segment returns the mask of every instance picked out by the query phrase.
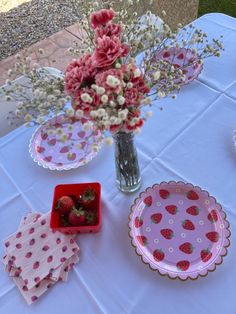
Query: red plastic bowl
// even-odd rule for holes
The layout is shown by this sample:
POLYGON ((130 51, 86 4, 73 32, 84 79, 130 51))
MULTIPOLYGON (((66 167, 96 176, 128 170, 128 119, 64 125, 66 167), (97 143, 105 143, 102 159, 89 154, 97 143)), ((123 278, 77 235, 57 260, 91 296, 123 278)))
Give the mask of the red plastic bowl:
POLYGON ((101 187, 100 183, 93 182, 91 183, 68 184, 57 185, 54 190, 54 195, 51 213, 50 226, 53 230, 56 230, 68 234, 85 233, 92 232, 94 233, 99 231, 101 227, 101 187), (97 197, 97 204, 96 208, 98 215, 98 220, 96 225, 77 226, 59 227, 59 213, 54 210, 57 201, 61 196, 68 195, 73 195, 78 196, 82 194, 89 186, 94 189, 96 193, 97 197))

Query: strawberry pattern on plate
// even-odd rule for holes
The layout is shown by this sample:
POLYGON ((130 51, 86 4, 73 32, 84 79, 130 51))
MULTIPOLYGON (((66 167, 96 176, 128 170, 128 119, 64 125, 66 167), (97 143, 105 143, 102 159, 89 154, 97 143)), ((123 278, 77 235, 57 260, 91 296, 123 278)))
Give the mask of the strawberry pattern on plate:
POLYGON ((73 122, 72 119, 63 115, 51 119, 45 124, 41 126, 36 130, 31 139, 29 148, 30 154, 34 161, 39 165, 52 170, 67 170, 85 165, 95 157, 101 146, 102 138, 100 131, 94 130, 92 122, 85 118, 83 118, 79 121, 73 122), (65 143, 61 139, 61 128, 68 138, 65 143), (85 131, 83 127, 85 123, 91 125, 90 129, 85 131), (71 132, 70 127, 73 123, 73 128, 71 132), (51 135, 51 130, 55 131, 51 135))
POLYGON ((131 241, 136 250, 137 254, 141 256, 144 263, 148 264, 153 270, 157 270, 162 275, 167 275, 172 279, 178 278, 182 280, 195 279, 201 276, 206 276, 209 271, 214 271, 217 265, 222 263, 224 257, 227 253, 227 248, 230 243, 229 239, 230 235, 229 224, 226 218, 226 215, 222 208, 208 192, 203 190, 188 183, 171 181, 171 182, 162 182, 146 189, 135 201, 131 208, 131 212, 129 218, 129 225, 131 241))
POLYGON ((155 56, 155 60, 163 60, 171 63, 176 68, 181 68, 185 76, 185 80, 182 85, 187 84, 196 79, 201 72, 203 67, 203 63, 199 64, 198 59, 199 58, 194 51, 184 48, 175 48, 173 47, 167 50, 164 49, 158 52, 155 56))

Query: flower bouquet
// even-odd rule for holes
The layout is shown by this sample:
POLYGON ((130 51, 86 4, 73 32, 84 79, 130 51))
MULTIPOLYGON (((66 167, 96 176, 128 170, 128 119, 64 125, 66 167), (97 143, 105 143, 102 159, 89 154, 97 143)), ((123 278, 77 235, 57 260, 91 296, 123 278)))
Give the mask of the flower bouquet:
MULTIPOLYGON (((81 15, 79 19, 82 29, 80 39, 75 48, 70 48, 70 52, 78 56, 67 66, 63 78, 51 76, 46 69, 40 68, 37 64, 32 66, 30 58, 19 56, 14 68, 8 72, 12 75, 24 74, 30 83, 32 90, 30 97, 25 96, 28 86, 13 86, 8 79, 5 91, 6 98, 19 100, 15 114, 19 117, 24 117, 26 124, 45 123, 49 116, 54 116, 64 112, 69 118, 71 128, 85 118, 93 123, 83 123, 84 129, 92 128, 106 134, 110 131, 115 142, 116 176, 117 185, 120 190, 130 192, 137 190, 140 185, 140 174, 137 155, 133 140, 134 134, 139 132, 147 118, 153 113, 142 108, 155 104, 157 99, 169 96, 175 99, 177 93, 182 86, 196 78, 202 69, 203 59, 210 56, 219 56, 223 47, 221 42, 215 38, 209 43, 205 33, 191 24, 186 27, 179 26, 177 30, 173 31, 163 22, 150 12, 147 12, 140 17, 131 10, 139 1, 120 1, 120 8, 116 12, 111 8, 115 1, 92 2, 94 1, 81 1, 80 8, 81 15), (67 101, 72 103, 68 108, 67 101)), ((58 124, 48 131, 59 134, 59 140, 64 143, 70 139, 58 124)), ((106 137, 106 143, 111 143, 112 139, 106 137)))

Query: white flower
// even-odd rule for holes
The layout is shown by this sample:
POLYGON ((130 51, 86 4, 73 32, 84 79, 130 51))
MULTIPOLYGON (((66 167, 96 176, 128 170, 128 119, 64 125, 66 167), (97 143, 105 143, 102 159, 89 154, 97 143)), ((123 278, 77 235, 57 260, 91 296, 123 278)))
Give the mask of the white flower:
POLYGON ((96 118, 98 114, 97 115, 97 111, 93 110, 90 112, 90 116, 93 118, 96 118))
POLYGON ((121 120, 125 120, 127 118, 128 110, 126 109, 118 112, 118 116, 121 120))
POLYGON ((110 127, 110 121, 107 120, 103 122, 104 127, 107 129, 110 127))
POLYGON ((120 118, 116 118, 115 123, 117 125, 121 124, 122 120, 120 118))
POLYGON ((92 84, 91 86, 93 90, 94 89, 96 92, 98 88, 99 88, 96 84, 92 84))
POLYGON ((115 68, 120 69, 121 68, 121 64, 120 63, 116 63, 115 68))
POLYGON ((151 103, 151 97, 147 97, 143 100, 143 104, 147 104, 147 105, 151 103))
POLYGON ((152 111, 148 111, 147 113, 146 111, 146 116, 147 118, 152 117, 153 112, 152 111))
POLYGON ((107 137, 106 139, 105 137, 105 144, 109 146, 111 146, 113 143, 113 139, 111 137, 107 137))
POLYGON ((119 86, 121 82, 120 81, 119 79, 111 75, 108 75, 107 78, 106 82, 108 86, 109 85, 111 87, 115 87, 119 86))
POLYGON ((97 92, 99 95, 103 95, 105 92, 105 88, 101 87, 99 87, 97 88, 97 92))
POLYGON ((132 82, 128 82, 127 84, 127 88, 130 89, 133 87, 133 83, 132 82))
POLYGON ((104 104, 108 102, 108 96, 106 95, 102 95, 101 100, 103 104, 104 102, 104 104))
POLYGON ((24 118, 26 122, 30 122, 32 120, 32 116, 30 114, 26 114, 24 118))
POLYGON ((155 71, 152 75, 154 80, 158 80, 160 77, 160 71, 159 70, 155 71))
POLYGON ((66 111, 67 116, 69 117, 73 117, 75 113, 74 110, 75 109, 70 108, 69 107, 66 111))
POLYGON ((141 130, 138 126, 134 131, 134 133, 138 134, 141 133, 141 130))
POLYGON ((103 117, 106 113, 105 109, 101 108, 97 110, 97 113, 98 117, 103 117))
POLYGON ((110 119, 110 124, 115 124, 116 118, 115 116, 111 116, 110 119))
POLYGON ((125 98, 122 96, 120 94, 117 98, 117 103, 118 101, 119 105, 123 105, 125 102, 125 98))
POLYGON ((165 97, 165 93, 161 91, 160 90, 157 94, 159 98, 164 98, 165 97))
POLYGON ((136 70, 135 68, 134 74, 134 78, 140 77, 141 75, 141 70, 137 68, 136 70))
POLYGON ((83 102, 92 103, 93 100, 88 93, 83 93, 82 95, 81 93, 81 98, 83 102))
POLYGON ((115 107, 116 105, 114 101, 110 101, 109 103, 111 107, 115 107))
POLYGON ((84 131, 86 131, 90 130, 91 126, 90 123, 85 123, 83 126, 84 131))
POLYGON ((80 118, 83 117, 83 111, 79 109, 77 110, 76 110, 75 114, 76 118, 80 118))

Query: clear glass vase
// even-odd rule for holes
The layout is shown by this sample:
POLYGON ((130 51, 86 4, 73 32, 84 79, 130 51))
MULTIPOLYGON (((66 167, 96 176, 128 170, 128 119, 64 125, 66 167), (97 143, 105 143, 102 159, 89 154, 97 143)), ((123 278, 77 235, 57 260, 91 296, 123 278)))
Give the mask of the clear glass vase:
POLYGON ((131 193, 138 190, 141 185, 140 168, 139 170, 138 158, 136 148, 134 142, 134 134, 132 133, 119 132, 113 135, 115 146, 115 154, 116 176, 116 185, 122 192, 131 193))

